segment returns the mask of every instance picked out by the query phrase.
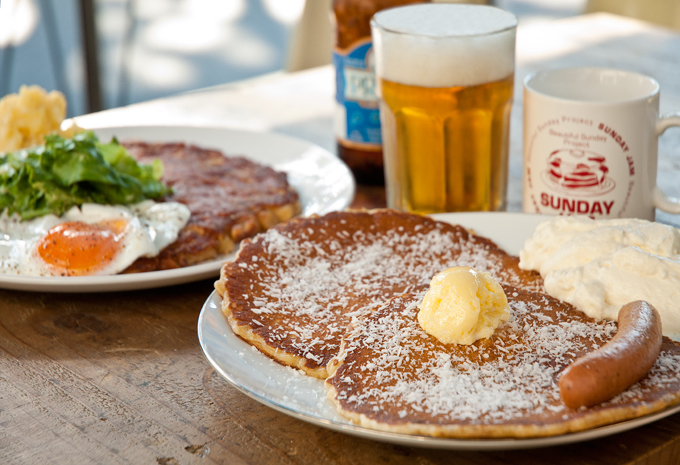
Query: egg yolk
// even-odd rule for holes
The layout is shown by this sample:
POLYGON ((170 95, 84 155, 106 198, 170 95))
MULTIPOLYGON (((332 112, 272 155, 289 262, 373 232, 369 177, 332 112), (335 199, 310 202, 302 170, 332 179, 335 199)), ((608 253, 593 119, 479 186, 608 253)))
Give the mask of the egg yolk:
POLYGON ((38 243, 37 251, 43 262, 56 274, 64 276, 78 276, 94 274, 114 260, 122 246, 121 242, 124 236, 128 221, 122 219, 91 224, 77 221, 63 223, 51 228, 48 232, 38 243))

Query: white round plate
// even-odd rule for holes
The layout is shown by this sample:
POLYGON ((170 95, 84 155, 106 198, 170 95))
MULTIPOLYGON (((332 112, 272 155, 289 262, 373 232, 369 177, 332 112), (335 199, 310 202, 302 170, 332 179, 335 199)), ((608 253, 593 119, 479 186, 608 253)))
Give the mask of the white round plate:
MULTIPOLYGON (((503 450, 545 447, 585 441, 619 433, 657 420, 680 411, 680 405, 640 418, 581 432, 542 438, 512 439, 453 439, 383 432, 354 425, 339 415, 334 406, 327 398, 322 380, 310 377, 297 370, 278 364, 241 339, 235 336, 220 309, 220 296, 213 292, 203 306, 198 323, 198 335, 201 346, 209 362, 223 377, 242 392, 261 403, 296 418, 330 429, 365 438, 408 446, 466 450, 503 450)), ((433 215, 436 219, 462 225, 475 230, 477 234, 491 238, 508 252, 516 255, 535 228, 547 216, 516 213, 453 213, 433 215)))
MULTIPOLYGON (((150 142, 183 142, 220 150, 230 156, 243 156, 288 174, 288 181, 298 192, 302 209, 302 215, 321 214, 348 207, 355 195, 355 184, 352 174, 344 163, 325 149, 302 140, 278 134, 216 128, 190 127, 151 126, 147 127, 119 127, 94 129, 100 140, 106 140, 114 136, 122 141, 134 139, 150 142)), ((221 265, 233 256, 229 255, 219 259, 184 268, 124 275, 85 277, 37 277, 0 274, 0 288, 44 292, 100 292, 133 290, 174 285, 218 276, 221 265)))

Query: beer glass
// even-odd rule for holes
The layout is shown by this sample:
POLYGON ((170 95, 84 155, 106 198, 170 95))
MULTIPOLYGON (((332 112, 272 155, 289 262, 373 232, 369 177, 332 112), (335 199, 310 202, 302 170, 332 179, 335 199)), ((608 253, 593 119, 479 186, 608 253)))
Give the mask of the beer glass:
POLYGON ((388 207, 419 213, 461 211, 497 211, 505 208, 507 184, 509 123, 513 92, 515 39, 517 20, 513 15, 497 8, 478 5, 446 4, 419 4, 383 10, 377 13, 371 23, 382 131, 388 207))

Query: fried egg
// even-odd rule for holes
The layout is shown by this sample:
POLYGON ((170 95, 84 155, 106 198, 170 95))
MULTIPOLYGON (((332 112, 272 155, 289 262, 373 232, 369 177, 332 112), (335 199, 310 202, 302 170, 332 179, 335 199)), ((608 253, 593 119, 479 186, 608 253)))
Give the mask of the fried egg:
POLYGON ((176 202, 158 203, 148 200, 135 205, 123 206, 88 204, 72 208, 60 217, 49 215, 29 221, 22 221, 17 214, 8 217, 4 212, 0 218, 0 273, 34 276, 76 276, 109 275, 120 273, 140 257, 152 257, 176 240, 179 232, 188 222, 190 215, 189 209, 184 205, 176 202))

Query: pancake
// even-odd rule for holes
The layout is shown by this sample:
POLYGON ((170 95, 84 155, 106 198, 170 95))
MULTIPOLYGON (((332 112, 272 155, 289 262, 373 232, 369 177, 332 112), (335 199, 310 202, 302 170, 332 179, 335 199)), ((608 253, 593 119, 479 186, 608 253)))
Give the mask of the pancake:
POLYGON ((352 318, 393 297, 406 293, 421 293, 426 290, 433 275, 442 270, 457 265, 473 267, 481 271, 489 271, 499 282, 534 290, 542 290, 542 281, 538 273, 518 269, 518 258, 509 255, 489 240, 468 232, 462 227, 436 221, 430 218, 387 210, 369 212, 333 212, 322 217, 294 219, 242 243, 236 259, 223 267, 216 289, 222 296, 222 309, 235 333, 281 363, 300 369, 312 376, 323 378, 327 376, 326 365, 338 352, 343 332, 352 318))
POLYGON ((616 331, 616 323, 608 320, 593 320, 570 305, 546 295, 504 285, 511 310, 511 318, 488 339, 477 340, 473 345, 444 344, 423 331, 417 320, 419 296, 412 294, 397 297, 362 318, 355 318, 344 338, 340 352, 329 364, 330 377, 325 381, 329 397, 337 406, 340 413, 360 425, 384 431, 445 437, 471 438, 548 436, 584 430, 653 413, 680 401, 680 345, 665 337, 656 364, 643 379, 613 399, 592 408, 570 409, 561 402, 557 382, 560 374, 573 360, 605 344, 616 331))
POLYGON ((156 159, 161 159, 164 168, 162 181, 173 188, 173 193, 163 200, 183 203, 190 209, 191 215, 189 222, 179 234, 177 240, 155 257, 138 259, 126 272, 140 272, 184 267, 231 252, 240 240, 250 237, 298 214, 301 210, 297 192, 288 184, 286 174, 242 157, 227 157, 222 152, 181 143, 150 143, 134 141, 122 143, 134 158, 143 163, 150 163, 156 159))

